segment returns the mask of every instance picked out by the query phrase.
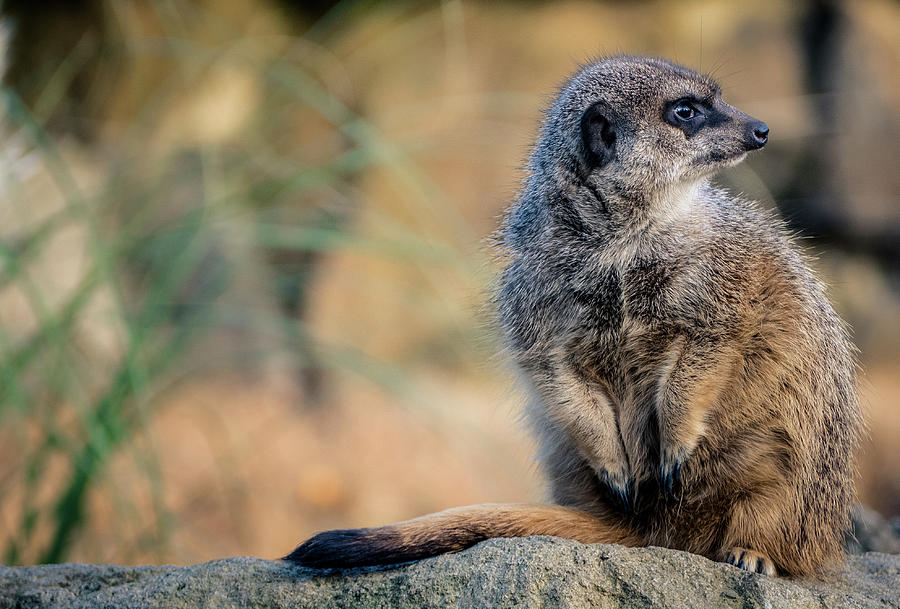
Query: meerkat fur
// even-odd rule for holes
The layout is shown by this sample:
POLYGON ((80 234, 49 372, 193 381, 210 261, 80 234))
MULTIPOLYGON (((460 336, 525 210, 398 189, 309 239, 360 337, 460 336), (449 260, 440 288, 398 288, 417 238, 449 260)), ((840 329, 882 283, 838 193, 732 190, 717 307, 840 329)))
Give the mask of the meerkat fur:
POLYGON ((710 185, 710 177, 766 144, 769 127, 725 103, 713 79, 662 59, 616 55, 584 66, 564 85, 547 115, 530 159, 526 181, 501 230, 506 266, 494 297, 508 349, 531 395, 526 412, 538 444, 538 456, 554 505, 487 505, 459 508, 384 527, 320 533, 285 558, 313 567, 391 564, 462 549, 487 538, 550 534, 582 541, 662 546, 688 551, 764 574, 815 575, 843 562, 843 540, 855 498, 853 456, 863 427, 855 383, 854 353, 845 326, 827 301, 824 289, 775 214, 710 185))

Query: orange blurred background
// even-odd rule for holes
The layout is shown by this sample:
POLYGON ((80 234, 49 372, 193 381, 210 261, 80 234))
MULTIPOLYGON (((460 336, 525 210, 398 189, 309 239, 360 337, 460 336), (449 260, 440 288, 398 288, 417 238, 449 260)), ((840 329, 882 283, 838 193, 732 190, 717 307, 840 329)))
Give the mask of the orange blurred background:
POLYGON ((900 4, 886 1, 634 2, 339 2, 88 0, 79 2, 3 3, 7 43, 0 171, 2 205, 0 279, 0 561, 11 564, 43 562, 190 563, 227 555, 281 556, 315 530, 387 523, 460 504, 542 499, 542 484, 531 461, 532 444, 518 417, 521 398, 492 323, 489 288, 499 269, 487 242, 523 176, 521 169, 546 104, 577 62, 608 52, 661 55, 714 75, 730 103, 766 121, 773 130, 767 150, 719 177, 721 184, 780 209, 807 245, 861 351, 863 400, 871 413, 870 437, 861 455, 861 499, 887 516, 900 515, 900 318, 900 4))

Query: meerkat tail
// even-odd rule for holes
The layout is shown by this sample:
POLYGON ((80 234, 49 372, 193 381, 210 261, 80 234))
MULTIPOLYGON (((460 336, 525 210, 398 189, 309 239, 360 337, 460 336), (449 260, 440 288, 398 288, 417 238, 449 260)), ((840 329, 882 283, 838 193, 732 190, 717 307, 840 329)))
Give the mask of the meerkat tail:
POLYGON ((460 507, 381 527, 327 531, 316 535, 299 546, 283 559, 308 567, 319 568, 353 567, 395 564, 462 550, 486 539, 504 537, 523 537, 535 535, 551 535, 575 540, 585 543, 619 543, 629 545, 643 545, 639 537, 623 528, 606 522, 598 517, 577 509, 551 505, 527 504, 482 504, 477 506, 460 507))

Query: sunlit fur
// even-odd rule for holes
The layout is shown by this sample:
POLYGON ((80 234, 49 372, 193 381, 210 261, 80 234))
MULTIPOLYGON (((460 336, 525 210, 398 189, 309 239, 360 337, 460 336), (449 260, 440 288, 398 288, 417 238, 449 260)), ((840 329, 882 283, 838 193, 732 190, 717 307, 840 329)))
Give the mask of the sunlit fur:
POLYGON ((810 575, 842 562, 842 541, 854 496, 853 456, 861 431, 852 346, 821 285, 775 215, 707 184, 710 176, 762 146, 748 144, 747 128, 755 120, 724 103, 713 80, 667 61, 623 56, 604 59, 583 67, 565 84, 547 116, 532 155, 522 193, 509 213, 502 234, 506 266, 495 297, 510 352, 532 397, 527 412, 539 444, 538 458, 548 479, 552 501, 562 506, 477 506, 374 529, 324 533, 298 548, 290 559, 316 567, 398 562, 465 547, 487 537, 554 534, 589 542, 602 541, 683 549, 765 574, 810 575), (700 99, 716 112, 717 120, 691 134, 663 120, 667 104, 684 97, 700 99), (602 164, 591 157, 580 122, 587 109, 598 103, 616 138, 602 164))

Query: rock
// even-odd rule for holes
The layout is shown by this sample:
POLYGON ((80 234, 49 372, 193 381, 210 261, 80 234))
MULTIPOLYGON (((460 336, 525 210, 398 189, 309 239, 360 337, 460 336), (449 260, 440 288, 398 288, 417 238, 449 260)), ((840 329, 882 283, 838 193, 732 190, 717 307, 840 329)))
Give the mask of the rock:
POLYGON ((132 607, 137 608, 180 607, 294 607, 325 608, 484 607, 611 608, 615 607, 668 608, 764 607, 769 608, 900 608, 900 556, 875 553, 850 556, 846 568, 822 581, 791 580, 757 575, 687 553, 657 548, 628 548, 612 545, 588 545, 556 538, 492 539, 461 553, 436 557, 395 568, 316 572, 280 562, 249 558, 230 558, 187 567, 59 565, 28 567, 0 567, 0 609, 35 609, 47 607, 132 607))

